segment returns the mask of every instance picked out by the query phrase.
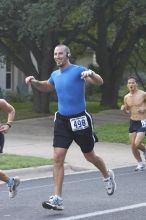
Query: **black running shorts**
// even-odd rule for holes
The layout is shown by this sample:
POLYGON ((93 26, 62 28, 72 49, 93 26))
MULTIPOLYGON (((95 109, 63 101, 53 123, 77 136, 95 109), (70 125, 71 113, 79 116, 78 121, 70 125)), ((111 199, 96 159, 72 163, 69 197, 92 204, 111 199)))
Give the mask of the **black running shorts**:
POLYGON ((137 120, 132 120, 130 119, 129 133, 138 132, 142 132, 146 133, 146 119, 142 120, 139 120, 135 121, 137 120))
POLYGON ((55 115, 54 123, 54 135, 53 146, 56 147, 68 149, 71 144, 73 141, 73 140, 80 146, 81 150, 83 153, 87 153, 92 151, 94 147, 94 143, 98 141, 98 139, 95 134, 94 129, 93 122, 92 118, 90 114, 86 112, 83 112, 79 114, 70 116, 63 116, 58 111, 55 115))
POLYGON ((4 134, 2 133, 0 133, 0 153, 3 153, 4 141, 4 134))

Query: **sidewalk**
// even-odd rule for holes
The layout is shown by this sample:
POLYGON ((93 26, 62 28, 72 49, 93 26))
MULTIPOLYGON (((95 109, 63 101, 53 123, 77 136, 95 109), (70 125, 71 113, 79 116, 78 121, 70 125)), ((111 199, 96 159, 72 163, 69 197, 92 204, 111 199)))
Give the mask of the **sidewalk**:
MULTIPOLYGON (((47 158, 53 158, 52 138, 53 140, 53 116, 50 117, 24 120, 15 122, 13 127, 7 135, 6 133, 6 139, 4 151, 5 153, 21 155, 34 156, 42 157, 47 158)), ((115 168, 127 166, 135 165, 135 161, 132 155, 131 150, 129 145, 122 144, 108 143, 99 142, 95 144, 95 152, 101 156, 104 160, 108 168, 115 168)), ((65 162, 66 166, 65 173, 89 170, 95 170, 96 168, 91 164, 85 160, 79 148, 74 142, 70 148, 67 154, 65 162)), ((129 120, 127 115, 118 110, 107 110, 93 116, 95 122, 95 126, 101 125, 102 123, 113 122, 121 122, 129 120)), ((33 179, 39 175, 41 177, 45 176, 52 175, 52 167, 46 166, 39 168, 21 169, 19 172, 19 176, 24 179, 26 179, 33 176, 33 179)), ((19 170, 14 170, 12 171, 7 171, 8 174, 17 174, 19 170)))

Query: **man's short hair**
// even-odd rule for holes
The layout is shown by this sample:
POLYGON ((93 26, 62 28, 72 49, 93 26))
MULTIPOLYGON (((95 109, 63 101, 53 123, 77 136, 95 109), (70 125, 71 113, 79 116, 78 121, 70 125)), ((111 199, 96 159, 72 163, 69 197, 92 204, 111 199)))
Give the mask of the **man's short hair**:
POLYGON ((130 75, 127 80, 128 81, 130 79, 134 79, 136 82, 137 84, 137 80, 138 81, 136 77, 132 75, 130 75))
POLYGON ((55 47, 64 47, 67 57, 71 57, 71 53, 69 47, 63 44, 60 44, 55 47))

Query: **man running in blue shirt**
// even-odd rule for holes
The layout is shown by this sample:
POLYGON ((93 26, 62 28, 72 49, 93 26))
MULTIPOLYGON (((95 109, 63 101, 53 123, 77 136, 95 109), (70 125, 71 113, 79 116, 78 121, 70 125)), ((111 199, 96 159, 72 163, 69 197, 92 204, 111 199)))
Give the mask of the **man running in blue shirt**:
POLYGON ((92 71, 82 66, 71 64, 69 59, 71 55, 70 50, 66 45, 57 45, 54 50, 54 59, 59 69, 53 72, 48 80, 44 81, 40 81, 36 80, 33 76, 28 76, 25 80, 26 84, 30 84, 40 91, 50 91, 55 89, 57 94, 58 100, 58 111, 55 115, 54 134, 53 147, 54 145, 54 167, 53 171, 54 181, 54 194, 50 196, 49 200, 42 203, 43 207, 49 209, 59 210, 63 210, 62 187, 64 176, 64 162, 67 151, 73 140, 79 145, 83 154, 85 158, 99 169, 103 176, 107 193, 108 195, 112 195, 116 188, 116 184, 114 178, 114 174, 112 170, 108 170, 105 165, 104 161, 100 157, 95 154, 94 149, 94 144, 96 141, 96 137, 93 130, 93 124, 92 119, 90 115, 86 110, 85 91, 85 81, 94 84, 101 85, 103 84, 103 80, 99 75, 92 71))

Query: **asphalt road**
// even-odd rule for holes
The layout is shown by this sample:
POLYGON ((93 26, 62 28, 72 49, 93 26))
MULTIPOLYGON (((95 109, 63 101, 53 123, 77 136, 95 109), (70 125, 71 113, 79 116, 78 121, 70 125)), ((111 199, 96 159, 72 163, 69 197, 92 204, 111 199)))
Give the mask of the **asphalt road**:
POLYGON ((42 178, 34 180, 30 180, 22 182, 19 188, 19 193, 15 199, 9 199, 6 187, 4 184, 1 185, 0 190, 0 220, 9 220, 7 219, 16 220, 73 220, 77 219, 98 220, 145 220, 146 216, 146 170, 142 172, 133 172, 134 167, 123 168, 115 169, 116 179, 117 185, 117 189, 116 193, 112 196, 108 196, 105 191, 101 176, 99 172, 87 172, 68 175, 65 175, 63 193, 65 211, 59 211, 47 210, 41 207, 41 202, 48 199, 48 196, 52 194, 53 186, 52 177, 48 178, 42 178))

